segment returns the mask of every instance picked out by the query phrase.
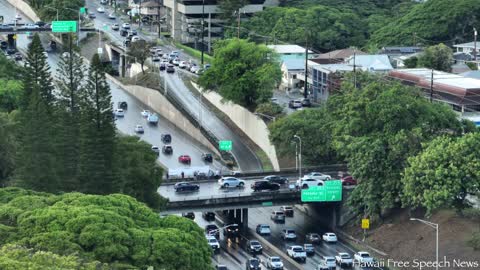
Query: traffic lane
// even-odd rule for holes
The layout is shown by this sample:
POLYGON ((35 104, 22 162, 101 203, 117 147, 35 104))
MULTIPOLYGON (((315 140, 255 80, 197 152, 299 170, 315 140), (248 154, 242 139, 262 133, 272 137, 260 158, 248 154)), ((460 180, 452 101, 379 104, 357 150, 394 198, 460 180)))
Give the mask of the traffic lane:
POLYGON ((189 111, 194 115, 200 113, 201 115, 202 124, 220 140, 231 140, 233 143, 232 153, 236 159, 241 171, 247 172, 262 171, 262 166, 256 155, 254 153, 243 141, 241 137, 227 126, 202 102, 193 95, 176 72, 176 73, 167 75, 167 87, 172 90, 179 101, 183 104, 185 109, 189 111))
MULTIPOLYGON (((257 224, 269 224, 271 228, 272 234, 265 237, 269 242, 278 247, 285 253, 288 246, 295 244, 302 245, 306 242, 304 237, 308 233, 318 233, 321 235, 329 230, 327 228, 323 228, 318 225, 318 221, 314 219, 295 208, 294 217, 287 217, 285 224, 274 223, 270 218, 271 211, 280 209, 277 207, 270 207, 266 208, 259 208, 249 209, 249 227, 255 229, 257 224), (285 241, 281 239, 280 234, 283 229, 294 229, 297 235, 297 241, 285 241)), ((321 261, 321 256, 334 256, 341 252, 349 253, 352 257, 356 251, 348 245, 340 241, 334 244, 328 244, 322 241, 321 243, 315 246, 316 253, 312 256, 308 257, 305 264, 305 269, 315 269, 321 261)), ((361 268, 357 266, 352 269, 361 270, 361 268)), ((337 267, 337 269, 342 269, 341 267, 337 267)))

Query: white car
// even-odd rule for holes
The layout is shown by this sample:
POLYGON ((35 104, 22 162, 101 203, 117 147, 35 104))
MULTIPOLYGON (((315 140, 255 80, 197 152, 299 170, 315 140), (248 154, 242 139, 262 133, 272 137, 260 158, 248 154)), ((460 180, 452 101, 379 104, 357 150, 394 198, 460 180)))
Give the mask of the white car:
POLYGON ((128 23, 123 23, 122 26, 123 29, 130 29, 130 24, 128 23))
POLYGON ((116 17, 114 13, 110 13, 108 16, 108 18, 113 20, 117 18, 116 17))
POLYGON ((173 64, 177 66, 179 66, 180 62, 181 61, 177 58, 176 58, 172 61, 172 65, 173 64))
POLYGON ((140 37, 136 36, 134 36, 131 38, 131 42, 135 42, 140 41, 140 37))
POLYGON ((330 243, 336 243, 338 239, 337 240, 337 236, 333 233, 328 232, 328 233, 323 234, 322 237, 323 241, 330 243))
POLYGON ((281 233, 281 238, 286 241, 286 240, 290 240, 295 241, 297 237, 297 236, 294 230, 292 229, 283 229, 281 233))
POLYGON ((325 181, 330 180, 332 179, 330 175, 328 175, 318 172, 312 172, 304 176, 305 177, 312 178, 325 181))
POLYGON ((161 56, 163 56, 163 52, 162 49, 157 48, 155 51, 156 55, 161 56))
POLYGON ((20 20, 23 18, 18 14, 15 15, 15 20, 20 20))
POLYGON ((218 241, 215 237, 215 236, 210 235, 206 235, 207 241, 209 246, 215 251, 219 250, 220 249, 220 245, 218 241))
POLYGON ((112 23, 111 29, 115 31, 118 31, 120 27, 119 24, 115 23, 113 25, 112 23))
POLYGON ((307 256, 305 251, 303 247, 302 246, 294 245, 287 248, 287 252, 288 256, 295 260, 305 261, 307 256))
POLYGON ((188 65, 188 62, 186 61, 181 61, 179 64, 179 68, 185 69, 188 65))
POLYGON ((158 154, 159 152, 160 154, 160 148, 157 146, 152 146, 151 149, 152 151, 158 154))
POLYGON ((144 129, 142 125, 136 125, 136 127, 134 129, 135 133, 143 134, 144 133, 144 129))
POLYGON ((102 7, 98 7, 97 10, 98 13, 104 13, 105 11, 106 10, 102 7))
POLYGON ((64 58, 68 58, 70 56, 69 52, 65 52, 63 53, 62 54, 63 59, 64 58))
POLYGON ((347 253, 343 252, 339 252, 335 257, 336 261, 336 264, 340 266, 341 267, 349 267, 353 266, 353 260, 351 256, 347 253))
POLYGON ((267 263, 267 269, 274 270, 283 270, 284 268, 284 266, 282 260, 281 261, 280 257, 274 256, 270 257, 269 256, 267 263))
POLYGON ((143 110, 141 113, 142 117, 148 117, 150 115, 150 111, 148 110, 143 110))
POLYGON ((120 117, 124 117, 125 114, 123 109, 116 109, 115 114, 115 116, 120 117))
POLYGON ((219 178, 218 182, 221 188, 230 188, 234 187, 243 188, 245 185, 245 181, 242 180, 234 177, 224 177, 220 179, 219 178))
POLYGON ((190 72, 195 73, 200 69, 199 66, 198 66, 194 64, 190 67, 189 71, 190 69, 190 72))
POLYGON ((334 257, 332 256, 323 256, 321 260, 328 268, 332 269, 336 269, 336 261, 334 257))
POLYGON ((322 186, 324 185, 324 181, 318 179, 310 178, 305 178, 305 177, 298 180, 297 180, 296 184, 297 188, 306 189, 310 188, 312 186, 322 186))
POLYGON ((368 252, 362 251, 360 251, 354 254, 354 260, 360 264, 373 263, 374 259, 372 258, 368 252))
POLYGON ((258 224, 256 228, 256 232, 261 235, 269 235, 271 234, 271 230, 269 225, 265 224, 258 224))

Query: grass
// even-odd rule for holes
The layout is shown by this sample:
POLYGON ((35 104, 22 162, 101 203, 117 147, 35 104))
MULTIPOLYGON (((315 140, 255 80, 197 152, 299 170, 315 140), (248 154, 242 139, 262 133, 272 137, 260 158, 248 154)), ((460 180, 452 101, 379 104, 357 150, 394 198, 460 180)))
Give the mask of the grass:
MULTIPOLYGON (((181 49, 186 53, 195 58, 199 60, 201 59, 201 51, 197 50, 182 44, 178 42, 174 42, 174 44, 176 47, 181 49)), ((206 53, 204 53, 204 58, 205 62, 210 63, 212 63, 214 58, 206 53)))
POLYGON ((265 152, 259 148, 254 152, 260 161, 262 165, 263 170, 266 171, 273 171, 273 166, 265 152))

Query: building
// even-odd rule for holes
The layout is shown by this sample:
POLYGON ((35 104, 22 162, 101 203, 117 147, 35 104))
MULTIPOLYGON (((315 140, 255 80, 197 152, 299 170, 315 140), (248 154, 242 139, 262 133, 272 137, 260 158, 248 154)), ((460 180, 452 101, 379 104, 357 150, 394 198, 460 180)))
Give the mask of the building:
MULTIPOLYGON (((467 42, 469 43, 465 43, 453 45, 454 48, 456 48, 456 52, 461 52, 473 55, 473 52, 475 48, 475 42, 467 42)), ((477 52, 480 48, 480 42, 476 42, 476 44, 477 52)))
POLYGON ((282 76, 282 81, 280 87, 281 90, 289 91, 293 90, 298 89, 303 86, 303 81, 299 80, 301 76, 304 76, 305 66, 305 60, 300 58, 298 59, 291 58, 293 59, 287 59, 283 61, 281 66, 282 76))
POLYGON ((308 82, 311 86, 311 93, 314 100, 326 100, 333 91, 340 89, 341 81, 345 72, 353 72, 353 66, 346 64, 328 64, 324 65, 318 64, 312 61, 309 61, 308 74, 308 82))
POLYGON ((355 57, 351 56, 345 62, 350 65, 354 65, 358 68, 364 71, 373 72, 380 72, 385 73, 393 69, 393 68, 387 55, 356 55, 355 57))
POLYGON ((420 53, 413 53, 415 54, 411 54, 398 56, 391 57, 390 60, 391 63, 394 68, 405 68, 405 61, 414 57, 419 57, 420 53))
POLYGON ((403 69, 393 70, 389 72, 389 77, 395 79, 402 81, 405 84, 415 86, 421 88, 428 99, 431 95, 433 100, 449 104, 454 110, 462 113, 469 112, 480 112, 480 80, 440 71, 433 71, 429 69, 420 68, 418 69, 403 69), (431 80, 432 76, 433 72, 433 81, 431 80))
POLYGON ((159 20, 163 13, 161 7, 162 6, 160 1, 154 0, 150 0, 152 1, 145 2, 141 2, 140 6, 139 4, 140 13, 142 17, 142 19, 146 17, 149 17, 148 21, 154 22, 159 20))
POLYGON ((321 54, 311 59, 314 62, 320 64, 335 64, 342 63, 347 59, 354 55, 366 55, 367 53, 352 48, 349 48, 345 49, 335 50, 327 53, 321 54))
MULTIPOLYGON (((195 44, 201 42, 202 27, 202 17, 204 21, 204 46, 210 52, 212 41, 219 38, 223 35, 223 20, 220 18, 221 12, 217 5, 217 0, 163 0, 163 4, 165 8, 165 17, 167 28, 174 40, 178 41, 182 43, 195 44)), ((240 19, 241 21, 255 13, 263 10, 265 0, 248 0, 249 4, 240 9, 240 19)))
POLYGON ((383 54, 387 55, 391 58, 392 57, 396 57, 400 56, 407 55, 415 54, 423 52, 424 49, 421 47, 411 46, 409 47, 393 46, 391 47, 384 47, 380 50, 378 54, 383 54))
MULTIPOLYGON (((282 62, 286 60, 293 59, 301 59, 305 62, 305 57, 306 49, 300 46, 292 44, 288 44, 290 45, 267 45, 267 47, 271 49, 280 56, 280 59, 282 62)), ((309 50, 308 53, 312 55, 312 51, 309 50)))

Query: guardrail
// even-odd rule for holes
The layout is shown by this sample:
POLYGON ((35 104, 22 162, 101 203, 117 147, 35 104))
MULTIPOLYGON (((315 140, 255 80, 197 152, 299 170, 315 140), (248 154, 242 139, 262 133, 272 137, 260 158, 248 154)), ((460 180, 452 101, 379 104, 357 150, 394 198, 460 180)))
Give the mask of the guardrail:
POLYGON ((300 190, 296 189, 284 189, 282 190, 269 192, 265 192, 257 193, 259 192, 243 193, 229 194, 227 193, 219 195, 199 196, 195 196, 197 197, 191 196, 185 197, 181 200, 168 201, 172 203, 183 202, 189 202, 191 201, 197 203, 201 200, 227 199, 236 198, 259 196, 263 197, 270 196, 274 198, 279 197, 279 194, 283 197, 284 194, 293 194, 297 193, 300 194, 300 190))

